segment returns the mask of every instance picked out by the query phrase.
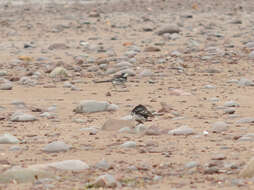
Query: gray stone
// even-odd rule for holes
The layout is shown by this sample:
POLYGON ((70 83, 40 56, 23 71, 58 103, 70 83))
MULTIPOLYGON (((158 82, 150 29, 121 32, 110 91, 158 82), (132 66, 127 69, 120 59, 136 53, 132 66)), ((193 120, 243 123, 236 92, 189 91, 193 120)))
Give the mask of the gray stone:
POLYGON ((3 70, 0 70, 0 77, 7 76, 7 71, 3 70))
POLYGON ((227 114, 234 114, 236 110, 234 109, 236 108, 228 108, 224 110, 224 113, 227 114))
POLYGON ((112 165, 107 162, 107 161, 103 159, 104 160, 99 161, 101 162, 96 163, 95 167, 98 169, 107 170, 113 167, 112 166, 112 165))
POLYGON ((218 133, 223 132, 228 130, 228 126, 225 122, 221 121, 218 121, 212 124, 212 132, 218 133))
POLYGON ((239 138, 237 141, 254 141, 254 134, 250 133, 251 134, 246 134, 239 138))
POLYGON ((25 77, 21 77, 19 81, 19 84, 24 85, 30 86, 34 86, 38 83, 37 82, 36 80, 32 80, 31 78, 24 76, 25 77))
POLYGON ((80 171, 89 169, 89 166, 84 162, 80 160, 65 160, 63 161, 50 163, 44 164, 39 164, 30 166, 30 168, 37 169, 47 169, 54 168, 59 170, 74 171, 80 171))
POLYGON ((14 167, 0 174, 0 183, 11 183, 14 181, 16 181, 18 183, 35 182, 38 179, 49 178, 53 178, 54 176, 51 172, 43 170, 41 170, 33 169, 29 168, 14 167))
POLYGON ((249 59, 254 59, 254 51, 251 51, 248 56, 249 59))
POLYGON ((162 35, 166 33, 172 34, 175 33, 179 33, 181 30, 175 25, 167 25, 169 26, 162 27, 157 33, 158 35, 162 35))
POLYGON ((184 125, 185 126, 182 126, 178 128, 171 130, 167 133, 170 135, 191 135, 195 133, 193 129, 188 126, 184 125))
POLYGON ((149 77, 154 75, 154 74, 151 70, 147 69, 143 70, 139 75, 141 77, 149 77))
POLYGON ((101 187, 114 188, 118 186, 118 183, 114 177, 108 174, 103 175, 99 176, 93 184, 93 186, 97 187, 97 188, 101 187))
POLYGON ((74 112, 79 113, 91 113, 95 112, 112 111, 116 111, 118 108, 118 106, 114 104, 111 104, 105 101, 98 101, 92 100, 88 100, 86 101, 81 101, 79 105, 74 109, 74 112))
POLYGON ((30 114, 25 113, 21 112, 16 112, 14 113, 13 113, 10 119, 12 122, 23 122, 36 121, 37 119, 36 117, 30 114))
POLYGON ((67 151, 70 149, 70 146, 61 141, 55 141, 51 143, 50 143, 43 148, 43 150, 44 152, 53 153, 67 151))
POLYGON ((69 75, 66 69, 62 67, 57 67, 50 73, 50 77, 54 78, 58 77, 63 78, 69 77, 69 75))
POLYGON ((237 124, 252 123, 254 123, 254 117, 247 117, 243 118, 239 119, 241 120, 236 121, 237 124))
POLYGON ((7 83, 0 84, 0 90, 12 90, 13 86, 11 82, 7 82, 7 83))
POLYGON ((242 78, 240 79, 238 84, 241 86, 254 86, 254 82, 251 80, 244 78, 242 78))
POLYGON ((239 107, 240 106, 237 102, 233 101, 228 101, 224 103, 224 106, 227 107, 239 107))
POLYGON ((185 168, 189 169, 192 168, 199 166, 197 165, 199 164, 195 161, 190 161, 192 162, 189 162, 185 164, 185 168))
POLYGON ((136 146, 136 142, 132 141, 128 141, 126 142, 121 145, 119 145, 123 148, 135 148, 136 146))
POLYGON ((4 135, 0 135, 0 144, 16 144, 20 142, 17 138, 9 134, 2 134, 4 135))

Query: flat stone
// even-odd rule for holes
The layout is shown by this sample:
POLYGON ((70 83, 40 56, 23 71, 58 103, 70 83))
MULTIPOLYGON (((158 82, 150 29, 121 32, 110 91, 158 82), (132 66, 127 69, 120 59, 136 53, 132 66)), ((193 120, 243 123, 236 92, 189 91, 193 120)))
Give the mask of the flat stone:
POLYGON ((251 134, 246 134, 239 138, 237 141, 254 141, 254 134, 249 133, 251 134))
POLYGON ((136 146, 136 142, 132 141, 128 141, 126 142, 121 145, 119 145, 123 148, 135 148, 136 146))
POLYGON ((113 167, 112 166, 112 165, 107 162, 107 161, 103 159, 104 160, 99 161, 101 162, 96 163, 95 167, 98 169, 107 170, 113 167))
POLYGON ((244 118, 239 119, 241 120, 236 121, 236 123, 241 124, 250 123, 254 123, 254 117, 246 117, 244 118))
POLYGON ((224 106, 227 107, 239 107, 240 106, 237 102, 233 101, 228 101, 224 103, 224 106))
POLYGON ((29 168, 38 169, 47 169, 54 168, 59 170, 74 171, 80 171, 89 169, 89 166, 84 162, 80 160, 66 160, 57 162, 42 164, 38 164, 30 166, 29 168))
POLYGON ((48 178, 53 178, 54 176, 51 172, 43 170, 34 169, 28 168, 14 167, 0 174, 0 183, 13 183, 13 181, 17 181, 15 182, 20 183, 34 182, 39 179, 48 178))
POLYGON ((81 101, 79 105, 73 110, 76 113, 92 113, 96 112, 111 111, 116 111, 118 108, 118 106, 114 104, 111 104, 105 101, 86 100, 85 101, 81 101))
POLYGON ((43 150, 44 152, 53 153, 67 151, 70 149, 70 146, 61 141, 55 141, 51 143, 50 143, 43 148, 43 150))
POLYGON ((21 112, 16 112, 14 113, 13 113, 10 119, 12 122, 25 122, 36 121, 37 119, 36 117, 30 114, 25 113, 21 112))
POLYGON ((185 126, 182 126, 178 128, 171 130, 167 133, 170 135, 191 135, 195 133, 193 129, 188 126, 184 125, 185 126))
POLYGON ((4 135, 0 135, 0 144, 16 144, 20 142, 17 138, 9 134, 2 134, 4 135))

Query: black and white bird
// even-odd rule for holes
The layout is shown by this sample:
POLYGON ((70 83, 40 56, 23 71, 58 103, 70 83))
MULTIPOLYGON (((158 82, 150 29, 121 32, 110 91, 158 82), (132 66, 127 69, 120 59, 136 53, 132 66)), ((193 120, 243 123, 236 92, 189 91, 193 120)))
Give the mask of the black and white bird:
POLYGON ((142 123, 145 121, 149 121, 148 120, 149 117, 153 117, 153 114, 144 106, 140 104, 134 108, 131 112, 131 114, 137 122, 142 123))
POLYGON ((119 75, 115 75, 112 79, 97 81, 94 80, 93 82, 98 83, 105 83, 110 82, 114 85, 124 85, 125 83, 126 82, 127 82, 128 73, 123 73, 119 75))

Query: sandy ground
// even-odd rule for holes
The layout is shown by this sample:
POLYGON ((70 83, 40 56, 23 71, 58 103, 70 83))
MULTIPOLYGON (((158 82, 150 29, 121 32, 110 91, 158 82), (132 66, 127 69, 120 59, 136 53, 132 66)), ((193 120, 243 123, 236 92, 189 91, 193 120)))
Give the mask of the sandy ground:
POLYGON ((98 176, 108 173, 115 177, 121 185, 116 189, 205 189, 209 190, 222 189, 250 189, 254 188, 252 179, 239 179, 239 173, 253 155, 253 141, 237 141, 242 135, 254 133, 253 124, 249 123, 245 124, 237 123, 239 119, 254 116, 253 87, 236 83, 242 78, 253 79, 253 61, 249 56, 250 51, 245 44, 252 41, 254 32, 253 19, 254 2, 250 0, 242 1, 225 0, 221 1, 197 0, 134 1, 126 0, 122 1, 76 2, 60 3, 56 1, 49 3, 45 1, 20 3, 23 1, 4 2, 0 7, 0 70, 8 72, 3 78, 13 81, 12 90, 0 90, 0 114, 1 118, 0 134, 9 133, 21 140, 19 151, 9 151, 13 144, 0 144, 0 164, 3 171, 13 166, 25 166, 72 159, 82 160, 92 168, 88 171, 78 172, 59 172, 60 177, 49 184, 31 183, 14 183, 0 184, 0 189, 89 189, 86 182, 93 182, 98 176), (153 127, 162 132, 156 135, 132 134, 99 130, 95 136, 79 129, 94 126, 99 128, 110 118, 118 119, 129 114, 136 105, 143 104, 151 110, 158 112, 161 108, 160 102, 165 102, 175 110, 154 117, 152 121, 143 123, 148 127, 153 127), (110 83, 96 84, 92 81, 110 78, 98 65, 105 64, 107 68, 112 68, 122 60, 133 63, 132 69, 136 75, 129 77, 125 88, 117 87, 117 91, 110 83), (117 111, 86 114, 75 114, 73 110, 81 100, 91 100, 108 101, 120 106, 117 111), (75 85, 76 89, 64 88, 64 81, 49 78, 49 73, 55 66, 63 66, 72 75, 65 79, 75 85), (73 147, 69 151, 50 154, 42 151, 43 147, 58 139, 73 147), (17 110, 24 110, 36 116, 40 120, 33 122, 10 122, 10 115, 17 110), (195 135, 170 135, 166 132, 186 124, 195 131, 195 135), (56 106, 54 119, 41 118, 38 112, 32 112, 32 106, 46 111, 52 105, 56 106), (175 24, 181 31, 177 35, 161 36, 156 32, 170 24, 175 24), (234 114, 227 114, 223 108, 224 103, 232 100, 239 104, 234 114), (211 130, 215 121, 223 121, 229 125, 225 131, 215 133, 211 130), (95 164, 104 159, 114 167, 105 171, 94 168, 95 164), (124 149, 117 146, 127 141, 136 141, 136 148, 124 149), (20 84, 20 78, 27 76, 37 81, 35 85, 20 84), (133 59, 124 55, 128 50, 135 47, 140 50, 133 59), (188 95, 171 93, 170 88, 183 90, 188 95), (13 105, 13 101, 23 101, 26 106, 21 108, 13 105), (198 165, 189 169, 184 166, 194 160, 198 165), (50 49, 51 44, 61 43, 61 47, 50 49), (147 47, 159 48, 159 51, 145 51, 147 47), (84 62, 83 66, 79 65, 76 57, 81 57, 84 62), (28 56, 29 61, 20 60, 20 56, 28 56), (75 123, 74 119, 83 119, 85 123, 75 123), (141 75, 144 70, 152 72, 147 76, 141 75), (35 72, 41 72, 38 78, 32 77, 35 72), (81 42, 87 42, 90 47, 85 47, 81 42), (128 170, 132 166, 136 166, 136 170, 128 170), (25 43, 32 46, 24 49, 25 43), (216 169, 213 173, 212 166, 216 169), (160 176, 157 181, 155 176, 160 176), (109 91, 111 96, 106 95, 109 91))

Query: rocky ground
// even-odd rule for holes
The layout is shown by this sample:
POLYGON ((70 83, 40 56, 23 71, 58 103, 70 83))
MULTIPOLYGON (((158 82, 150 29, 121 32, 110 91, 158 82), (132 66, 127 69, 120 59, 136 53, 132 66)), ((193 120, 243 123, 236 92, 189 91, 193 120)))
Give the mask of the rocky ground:
POLYGON ((254 155, 253 143, 254 139, 254 103, 253 99, 254 87, 253 63, 254 59, 254 29, 253 24, 254 4, 252 0, 239 1, 229 0, 181 0, 146 1, 136 0, 112 1, 70 1, 50 3, 43 1, 30 1, 25 3, 6 1, 0 5, 0 168, 0 189, 71 189, 75 190, 112 188, 119 189, 204 189, 210 190, 221 189, 254 189, 254 164, 250 161, 254 155), (130 115, 131 109, 140 104, 146 106, 154 115, 153 120, 138 124, 130 115), (120 73, 128 73, 129 77, 125 85, 117 85, 110 83, 94 83, 95 80, 107 80, 120 73))

